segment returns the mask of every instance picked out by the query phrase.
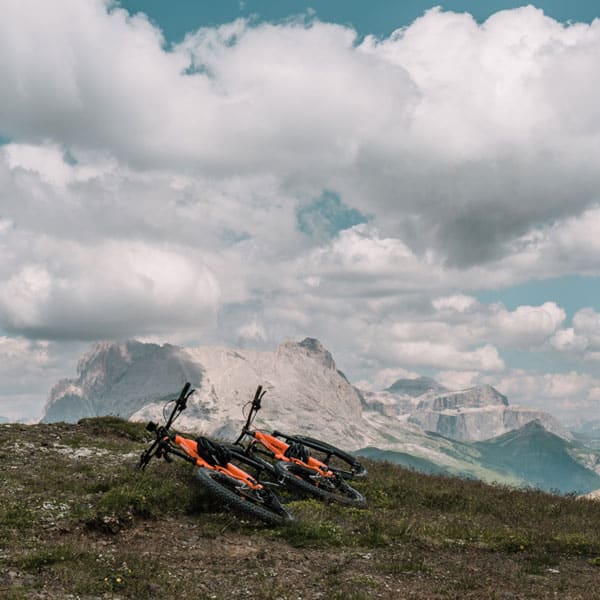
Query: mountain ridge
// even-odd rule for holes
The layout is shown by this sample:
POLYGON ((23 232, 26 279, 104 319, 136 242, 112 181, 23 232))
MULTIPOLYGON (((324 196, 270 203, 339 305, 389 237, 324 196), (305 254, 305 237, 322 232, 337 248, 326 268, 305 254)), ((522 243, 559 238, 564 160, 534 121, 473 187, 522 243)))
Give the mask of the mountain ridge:
MULTIPOLYGON (((185 381, 190 381, 196 390, 179 422, 181 428, 231 440, 236 438, 244 421, 243 410, 260 384, 268 393, 255 423, 258 427, 301 433, 325 440, 351 451, 368 447, 411 455, 416 462, 435 463, 445 472, 492 481, 501 479, 514 486, 528 483, 512 473, 501 474, 501 466, 481 461, 481 451, 469 444, 499 436, 538 418, 544 427, 568 442, 572 437, 551 415, 531 409, 510 406, 506 397, 489 385, 451 392, 430 378, 422 378, 412 385, 405 380, 380 392, 371 392, 353 386, 338 368, 331 353, 314 337, 298 341, 287 341, 271 351, 202 346, 187 348, 130 341, 94 345, 78 363, 76 378, 61 380, 51 390, 43 421, 77 421, 83 418, 112 414, 136 421, 160 420, 165 401, 175 398, 185 381), (418 396, 403 392, 418 390, 426 390, 418 396)), ((572 447, 574 460, 593 472, 600 471, 600 452, 581 445, 572 447)))

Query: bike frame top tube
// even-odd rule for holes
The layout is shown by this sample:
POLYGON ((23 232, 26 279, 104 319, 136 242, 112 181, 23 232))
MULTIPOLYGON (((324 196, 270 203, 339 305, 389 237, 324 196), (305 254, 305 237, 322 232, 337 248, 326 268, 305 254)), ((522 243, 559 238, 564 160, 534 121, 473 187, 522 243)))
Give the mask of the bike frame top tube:
POLYGON ((253 489, 262 489, 263 486, 247 473, 230 462, 225 466, 217 465, 213 465, 204 460, 197 452, 197 441, 175 434, 173 442, 184 451, 186 455, 195 461, 196 466, 213 470, 223 473, 238 480, 253 489))
POLYGON ((305 462, 296 458, 285 456, 285 453, 289 447, 289 444, 274 436, 261 431, 253 431, 252 435, 256 441, 260 443, 273 453, 274 457, 278 460, 282 460, 295 463, 306 468, 309 468, 319 472, 322 476, 333 477, 334 473, 326 464, 311 456, 305 462))

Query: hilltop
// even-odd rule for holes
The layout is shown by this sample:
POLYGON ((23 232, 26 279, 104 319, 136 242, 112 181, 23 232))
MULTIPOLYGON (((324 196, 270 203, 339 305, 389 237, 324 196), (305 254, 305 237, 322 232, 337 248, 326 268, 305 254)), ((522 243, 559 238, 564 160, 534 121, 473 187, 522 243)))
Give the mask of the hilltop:
POLYGON ((439 475, 424 475, 392 464, 368 461, 369 476, 355 484, 370 500, 367 511, 303 500, 289 504, 299 519, 294 526, 277 530, 239 517, 216 504, 191 482, 187 464, 155 463, 144 474, 133 469, 147 437, 142 424, 106 417, 82 420, 79 424, 0 425, 0 459, 2 463, 0 494, 0 595, 4 598, 82 599, 172 597, 187 598, 331 599, 362 600, 373 598, 547 598, 580 599, 600 598, 596 583, 600 574, 600 502, 501 487, 439 475))

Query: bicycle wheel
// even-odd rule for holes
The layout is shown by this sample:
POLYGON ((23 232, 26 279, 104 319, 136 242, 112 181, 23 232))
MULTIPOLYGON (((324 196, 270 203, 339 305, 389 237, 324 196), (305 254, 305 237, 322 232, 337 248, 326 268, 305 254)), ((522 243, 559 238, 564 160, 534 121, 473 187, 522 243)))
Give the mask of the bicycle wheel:
POLYGON ((310 469, 304 468, 290 461, 280 461, 275 464, 275 468, 284 483, 302 492, 327 501, 355 507, 366 507, 366 499, 360 492, 352 487, 341 477, 337 476, 330 478, 322 477, 310 469))
POLYGON ((231 455, 231 462, 235 465, 241 468, 264 486, 274 493, 282 504, 288 503, 297 499, 302 495, 298 490, 284 484, 273 463, 264 459, 253 451, 248 454, 246 449, 240 446, 225 445, 231 455))
POLYGON ((343 478, 364 477, 367 473, 367 468, 352 455, 328 443, 311 437, 295 435, 293 439, 322 455, 314 456, 326 464, 343 478))
POLYGON ((253 516, 267 523, 274 525, 282 525, 291 523, 294 519, 293 515, 283 507, 274 493, 265 488, 256 490, 231 477, 212 469, 204 467, 194 467, 194 475, 198 481, 211 495, 231 508, 253 516))

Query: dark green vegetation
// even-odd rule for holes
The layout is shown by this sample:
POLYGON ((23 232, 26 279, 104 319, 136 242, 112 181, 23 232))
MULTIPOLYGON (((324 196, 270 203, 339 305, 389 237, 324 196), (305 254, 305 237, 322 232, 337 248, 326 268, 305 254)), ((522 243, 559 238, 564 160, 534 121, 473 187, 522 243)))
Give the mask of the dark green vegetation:
POLYGON ((363 599, 376 598, 600 598, 600 503, 533 491, 522 491, 439 475, 426 475, 385 463, 369 463, 369 476, 355 484, 369 499, 369 509, 360 510, 306 500, 290 503, 299 521, 289 528, 272 528, 234 515, 212 501, 195 485, 187 464, 155 462, 142 474, 133 468, 144 446, 144 427, 112 418, 88 419, 77 425, 0 425, 0 598, 142 598, 175 596, 181 598, 363 599))
POLYGON ((359 454, 375 460, 384 460, 426 473, 445 474, 496 482, 508 483, 514 486, 534 488, 552 492, 581 494, 600 489, 600 477, 593 469, 585 467, 584 462, 588 462, 590 467, 595 466, 599 460, 600 441, 580 434, 569 442, 548 431, 537 421, 532 421, 519 429, 495 438, 479 442, 458 442, 433 433, 425 434, 431 439, 440 439, 439 451, 449 459, 446 464, 437 464, 425 458, 399 452, 385 451, 374 448, 364 448, 359 454))
POLYGON ((586 493, 600 488, 600 476, 575 460, 571 452, 575 453, 576 443, 569 443, 544 429, 538 421, 533 421, 516 431, 512 431, 493 439, 474 444, 481 452, 483 461, 498 470, 510 472, 526 481, 532 486, 547 490, 558 490, 562 491, 573 490, 586 493))

